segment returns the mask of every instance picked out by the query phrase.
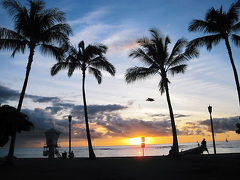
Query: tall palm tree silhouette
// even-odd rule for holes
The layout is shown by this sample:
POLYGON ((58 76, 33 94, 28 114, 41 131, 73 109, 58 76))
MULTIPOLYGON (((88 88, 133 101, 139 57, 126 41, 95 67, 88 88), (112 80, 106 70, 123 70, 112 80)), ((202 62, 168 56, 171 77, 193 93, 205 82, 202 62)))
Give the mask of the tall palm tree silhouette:
POLYGON ((173 138, 173 144, 172 151, 173 155, 178 155, 179 150, 178 145, 178 141, 176 127, 175 123, 173 110, 169 93, 169 89, 168 85, 170 82, 168 78, 169 73, 173 75, 180 73, 184 73, 187 67, 188 66, 184 63, 188 60, 194 57, 198 56, 198 51, 194 48, 188 48, 183 51, 183 48, 187 45, 187 41, 183 38, 178 40, 175 44, 171 52, 168 52, 168 47, 171 42, 169 36, 165 37, 161 35, 157 29, 150 29, 151 39, 147 38, 138 39, 137 43, 141 46, 139 48, 133 49, 129 56, 134 58, 138 58, 141 61, 147 66, 143 67, 139 67, 137 66, 127 69, 125 76, 126 82, 129 83, 133 82, 139 79, 144 79, 150 76, 156 75, 160 75, 159 89, 162 95, 165 91, 168 105, 171 122, 173 138))
POLYGON ((91 159, 95 159, 96 157, 93 150, 92 145, 90 132, 88 119, 87 102, 86 103, 85 85, 86 71, 88 70, 89 73, 94 75, 99 85, 102 81, 102 74, 100 70, 104 70, 108 72, 113 76, 115 75, 115 68, 111 63, 107 61, 106 57, 103 55, 107 52, 107 47, 102 44, 87 45, 89 46, 85 47, 84 41, 79 42, 79 43, 77 48, 71 46, 66 49, 65 50, 67 54, 67 57, 63 60, 61 60, 57 63, 51 68, 51 75, 56 75, 59 71, 63 69, 67 69, 68 71, 68 75, 70 78, 75 70, 76 69, 80 69, 82 72, 82 91, 84 107, 84 111, 86 128, 89 152, 89 158, 91 159))
MULTIPOLYGON (((14 26, 14 31, 6 28, 0 27, 0 49, 12 50, 12 58, 19 52, 24 53, 27 47, 29 50, 28 62, 27 64, 25 77, 19 100, 17 108, 20 113, 26 89, 35 51, 36 47, 39 47, 41 53, 51 55, 57 58, 61 57, 62 50, 57 46, 62 46, 63 44, 68 43, 68 36, 71 32, 70 26, 65 23, 64 13, 57 9, 45 9, 45 3, 42 1, 36 1, 28 0, 28 7, 24 6, 17 1, 13 0, 3 0, 2 5, 8 12, 13 18, 14 26)), ((16 133, 12 136, 8 156, 10 160, 13 157, 15 144, 16 133)))
POLYGON ((229 40, 229 37, 238 47, 240 44, 240 36, 236 34, 233 34, 240 30, 239 14, 238 16, 240 5, 240 1, 235 2, 237 3, 233 3, 227 12, 223 11, 222 7, 218 9, 212 8, 209 9, 206 14, 204 20, 198 20, 196 19, 191 22, 188 28, 189 31, 194 32, 203 32, 206 34, 210 34, 205 36, 197 38, 191 41, 190 42, 189 46, 206 46, 209 51, 211 50, 213 45, 217 45, 222 40, 224 40, 228 53, 230 61, 233 71, 238 95, 239 105, 240 107, 240 88, 237 70, 235 65, 231 48, 229 40))

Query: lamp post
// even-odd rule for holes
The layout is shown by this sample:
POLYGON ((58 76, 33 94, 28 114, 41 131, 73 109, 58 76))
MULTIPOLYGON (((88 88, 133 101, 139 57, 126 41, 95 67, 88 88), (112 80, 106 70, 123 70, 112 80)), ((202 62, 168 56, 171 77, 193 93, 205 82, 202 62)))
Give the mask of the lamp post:
POLYGON ((72 116, 70 115, 68 116, 69 126, 69 155, 71 152, 71 124, 72 116))
POLYGON ((212 105, 211 107, 209 104, 208 109, 210 116, 211 127, 212 135, 213 142, 214 154, 216 154, 216 149, 215 142, 214 131, 212 119, 212 105))
POLYGON ((144 153, 145 143, 145 137, 141 137, 141 146, 143 155, 144 157, 144 153))

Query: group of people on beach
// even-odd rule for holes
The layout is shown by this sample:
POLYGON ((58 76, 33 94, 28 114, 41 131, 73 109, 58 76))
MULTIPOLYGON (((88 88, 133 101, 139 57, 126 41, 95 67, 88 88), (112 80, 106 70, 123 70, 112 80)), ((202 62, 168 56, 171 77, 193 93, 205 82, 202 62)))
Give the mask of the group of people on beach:
MULTIPOLYGON (((194 154, 201 154, 205 151, 207 151, 208 155, 209 153, 207 146, 207 143, 205 139, 204 137, 201 143, 201 147, 198 141, 197 144, 198 142, 198 147, 196 148, 191 149, 184 151, 181 152, 181 155, 194 154)), ((173 147, 171 147, 171 149, 169 151, 169 155, 172 156, 173 154, 173 147)))

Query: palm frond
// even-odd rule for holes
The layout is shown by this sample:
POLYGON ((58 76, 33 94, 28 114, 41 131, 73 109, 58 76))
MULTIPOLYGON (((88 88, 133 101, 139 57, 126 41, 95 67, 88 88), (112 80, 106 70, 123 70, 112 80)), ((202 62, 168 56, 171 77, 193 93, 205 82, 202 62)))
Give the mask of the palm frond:
POLYGON ((178 40, 175 44, 167 61, 167 64, 171 64, 171 63, 176 55, 180 54, 181 52, 182 54, 183 49, 186 45, 187 44, 187 40, 183 38, 182 38, 178 40))
POLYGON ((16 53, 20 52, 23 53, 25 52, 26 46, 27 45, 26 41, 20 41, 20 42, 15 44, 16 46, 11 55, 11 57, 14 57, 16 53))
POLYGON ((45 9, 41 14, 41 22, 45 23, 43 22, 45 22, 46 26, 48 24, 50 26, 54 25, 56 23, 61 23, 65 21, 66 20, 64 14, 65 16, 65 13, 56 8, 52 8, 50 9, 45 9))
POLYGON ((78 48, 84 50, 85 49, 85 45, 84 41, 80 41, 78 44, 78 48))
POLYGON ((240 46, 240 36, 236 34, 232 34, 231 38, 234 43, 236 46, 240 46))
POLYGON ((168 48, 168 46, 171 42, 170 38, 167 35, 166 37, 162 37, 160 38, 156 41, 155 42, 156 50, 154 51, 158 52, 152 56, 156 57, 154 58, 158 63, 159 64, 163 65, 164 64, 167 62, 167 59, 169 55, 168 48))
POLYGON ((29 39, 28 40, 32 39, 31 38, 31 36, 38 34, 39 31, 42 30, 42 24, 38 21, 36 17, 32 17, 32 19, 29 15, 28 9, 27 9, 24 7, 18 14, 13 17, 14 23, 14 28, 16 32, 29 39))
POLYGON ((74 46, 69 45, 68 48, 68 49, 67 53, 70 54, 68 55, 80 60, 82 58, 79 56, 82 56, 81 51, 82 53, 81 49, 79 52, 74 46))
POLYGON ((89 65, 95 68, 107 71, 108 72, 113 76, 115 75, 116 71, 114 66, 108 61, 107 61, 105 57, 101 56, 97 56, 97 57, 89 61, 89 65))
POLYGON ((150 28, 149 30, 150 34, 151 32, 152 40, 160 40, 162 36, 160 32, 157 28, 150 28))
POLYGON ((172 67, 168 70, 173 76, 176 74, 180 73, 184 73, 186 71, 187 65, 186 64, 182 64, 180 65, 179 65, 172 67))
POLYGON ((184 54, 183 52, 183 55, 187 60, 198 57, 199 55, 199 51, 197 47, 198 46, 195 46, 187 45, 187 49, 186 47, 184 54))
POLYGON ((199 47, 206 46, 209 51, 211 50, 213 45, 217 45, 220 41, 222 38, 221 34, 215 34, 217 35, 212 35, 200 37, 193 40, 189 42, 189 43, 188 47, 192 48, 195 47, 199 47))
POLYGON ((102 80, 102 76, 101 72, 97 69, 92 67, 88 67, 88 69, 89 73, 94 75, 94 76, 97 80, 98 84, 101 84, 102 80))
POLYGON ((107 49, 107 46, 106 46, 102 44, 95 44, 93 45, 89 45, 85 48, 84 52, 84 56, 88 59, 90 59, 95 56, 97 55, 101 55, 106 53, 107 49))
POLYGON ((72 62, 68 62, 68 74, 67 72, 68 77, 71 77, 76 68, 78 68, 80 67, 76 64, 78 63, 72 62))
POLYGON ((172 67, 179 65, 180 65, 191 59, 195 57, 198 57, 199 53, 199 52, 196 46, 190 46, 186 48, 184 52, 182 52, 184 47, 186 46, 187 42, 187 40, 185 39, 179 39, 176 43, 174 47, 173 48, 171 55, 170 55, 168 60, 166 64, 166 71, 167 71, 172 67))
POLYGON ((52 67, 50 72, 52 76, 56 75, 60 70, 67 69, 69 64, 67 64, 69 63, 65 61, 61 61, 57 63, 52 67))
POLYGON ((12 30, 5 28, 0 27, 0 38, 3 39, 13 39, 22 40, 26 40, 25 37, 24 37, 20 34, 12 30))
POLYGON ((162 39, 158 41, 155 42, 157 43, 150 42, 152 43, 146 44, 143 46, 142 45, 142 50, 143 50, 145 54, 151 58, 155 64, 156 65, 161 66, 164 62, 165 58, 164 60, 165 55, 163 43, 162 39))
POLYGON ((47 29, 41 34, 40 41, 44 43, 53 43, 55 42, 59 44, 60 45, 68 43, 69 39, 68 37, 72 32, 71 27, 67 24, 56 24, 47 29))
POLYGON ((41 12, 44 8, 45 4, 43 1, 37 0, 39 1, 35 1, 29 0, 31 1, 28 1, 30 9, 29 12, 30 17, 33 17, 39 14, 41 14, 41 12))
POLYGON ((155 75, 157 73, 157 69, 153 68, 139 67, 136 66, 128 69, 127 70, 125 75, 125 79, 127 83, 129 83, 133 82, 137 80, 144 79, 151 75, 155 75))
POLYGON ((213 8, 208 9, 207 13, 206 11, 205 20, 208 22, 215 22, 216 20, 219 16, 220 15, 222 15, 223 11, 222 12, 222 7, 221 5, 220 9, 216 9, 212 7, 213 8))
POLYGON ((15 52, 13 52, 12 56, 16 55, 15 54, 15 53, 20 51, 23 52, 24 52, 25 49, 27 44, 26 41, 24 41, 13 39, 0 39, 0 49, 3 49, 17 51, 15 52))
POLYGON ((41 54, 42 53, 46 55, 50 55, 54 57, 58 60, 59 60, 63 59, 64 55, 64 49, 62 49, 62 48, 51 45, 46 44, 41 44, 40 47, 41 54))
POLYGON ((149 55, 145 53, 143 49, 139 48, 131 50, 130 55, 129 53, 129 57, 137 58, 143 62, 144 64, 149 65, 155 64, 157 67, 158 65, 149 55))
POLYGON ((164 78, 162 78, 159 83, 158 85, 160 93, 161 93, 161 95, 165 93, 165 83, 169 83, 171 82, 167 79, 169 78, 162 79, 164 78))
POLYGON ((239 14, 238 16, 240 6, 240 2, 238 1, 236 2, 231 4, 231 5, 227 13, 227 18, 229 22, 230 25, 232 25, 239 20, 239 14))
POLYGON ((165 38, 165 42, 164 47, 165 47, 164 51, 167 52, 167 56, 166 57, 170 56, 168 54, 168 46, 171 42, 170 38, 168 36, 165 38))
POLYGON ((148 44, 152 43, 150 39, 146 37, 145 37, 138 39, 137 42, 140 46, 145 46, 143 45, 148 44))
POLYGON ((2 2, 2 6, 8 11, 9 15, 12 15, 10 16, 18 14, 18 12, 22 11, 23 7, 18 1, 12 0, 3 0, 2 2))
POLYGON ((24 53, 26 46, 28 42, 25 38, 18 33, 12 30, 5 28, 0 28, 0 49, 13 50, 12 55, 10 56, 14 57, 17 52, 21 52, 24 53))
POLYGON ((206 21, 200 20, 196 20, 196 19, 192 21, 189 26, 188 29, 191 32, 200 32, 202 31, 206 33, 212 32, 214 28, 213 24, 206 21))
POLYGON ((240 30, 240 22, 239 22, 235 24, 234 24, 231 29, 233 31, 231 32, 236 32, 240 30))

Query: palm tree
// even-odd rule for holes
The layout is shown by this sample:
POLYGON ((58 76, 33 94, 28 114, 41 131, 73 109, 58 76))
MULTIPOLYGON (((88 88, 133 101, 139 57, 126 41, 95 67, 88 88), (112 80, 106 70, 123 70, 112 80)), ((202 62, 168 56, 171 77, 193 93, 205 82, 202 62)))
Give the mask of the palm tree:
MULTIPOLYGON (((28 7, 24 6, 15 0, 3 0, 2 3, 3 6, 13 18, 14 26, 14 31, 6 28, 0 27, 0 50, 4 49, 8 50, 12 50, 12 58, 19 52, 24 53, 27 47, 29 50, 28 63, 27 63, 25 79, 23 85, 20 96, 17 108, 20 113, 27 85, 33 59, 34 54, 36 47, 39 47, 41 53, 51 55, 56 58, 60 58, 62 51, 59 47, 68 42, 68 36, 71 32, 70 26, 65 23, 64 13, 57 9, 45 9, 45 3, 42 1, 36 1, 28 0, 28 7)), ((8 155, 9 158, 13 157, 15 144, 16 134, 11 137, 11 141, 8 155)))
POLYGON ((201 37, 197 38, 191 41, 190 42, 189 46, 206 46, 209 51, 211 50, 213 45, 217 45, 222 40, 224 40, 228 53, 230 61, 233 71, 238 94, 239 106, 240 104, 240 89, 238 75, 235 65, 231 48, 229 40, 229 37, 238 47, 240 44, 240 36, 236 34, 235 33, 240 30, 240 24, 239 20, 238 11, 240 7, 240 1, 236 1, 238 2, 232 4, 228 11, 226 12, 223 11, 222 6, 220 9, 210 8, 207 12, 204 20, 196 20, 196 19, 191 22, 188 28, 189 31, 194 32, 203 32, 208 35, 201 37))
POLYGON ((147 38, 138 39, 137 43, 141 46, 139 48, 133 49, 129 55, 130 57, 137 58, 145 64, 145 67, 139 67, 137 66, 127 69, 125 77, 127 83, 130 83, 140 79, 144 79, 151 76, 155 75, 159 75, 161 79, 158 85, 162 96, 165 91, 168 105, 171 122, 173 138, 173 144, 172 151, 173 155, 178 155, 179 150, 178 145, 177 133, 176 128, 174 117, 173 109, 171 103, 168 84, 170 83, 168 76, 169 73, 173 75, 180 73, 184 73, 187 67, 188 66, 184 63, 188 60, 194 57, 198 56, 198 51, 194 48, 190 48, 183 50, 183 48, 187 45, 187 41, 183 38, 178 40, 175 44, 171 52, 168 52, 168 47, 171 42, 168 36, 166 37, 162 36, 157 29, 150 29, 151 39, 147 38))
POLYGON ((67 50, 66 48, 67 54, 67 58, 66 56, 65 60, 61 60, 57 63, 51 68, 51 75, 56 75, 59 71, 63 69, 67 69, 68 71, 68 75, 70 78, 75 70, 76 69, 80 69, 82 72, 82 92, 83 96, 84 110, 86 129, 88 144, 89 151, 89 155, 90 159, 95 159, 96 157, 93 150, 92 145, 90 132, 88 118, 87 104, 86 100, 85 89, 85 85, 86 71, 88 70, 89 73, 94 75, 99 85, 102 81, 102 74, 100 70, 104 70, 108 72, 113 76, 115 75, 115 67, 109 62, 107 60, 104 55, 107 51, 107 47, 106 46, 101 44, 89 45, 85 47, 84 41, 79 42, 77 49, 76 47, 70 46, 67 50))
POLYGON ((10 137, 14 135, 16 130, 17 130, 17 132, 21 133, 21 131, 30 131, 33 126, 32 122, 29 121, 27 115, 21 112, 20 112, 15 108, 8 105, 2 105, 4 106, 0 106, 0 147, 3 147, 8 141, 10 135, 10 137), (15 130, 15 126, 16 124, 16 128, 15 130))
MULTIPOLYGON (((238 134, 240 134, 240 123, 238 123, 236 124, 237 130, 235 132, 238 134)), ((239 119, 240 119, 240 118, 239 117, 239 119)))

